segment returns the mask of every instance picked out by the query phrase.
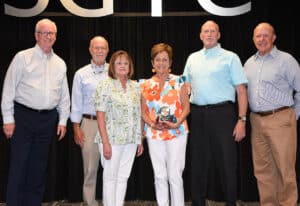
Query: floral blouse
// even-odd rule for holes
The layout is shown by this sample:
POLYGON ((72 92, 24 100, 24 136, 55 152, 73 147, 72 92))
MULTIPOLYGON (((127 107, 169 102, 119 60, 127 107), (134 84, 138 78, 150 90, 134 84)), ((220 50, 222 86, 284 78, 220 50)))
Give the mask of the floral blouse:
MULTIPOLYGON (((106 128, 110 144, 127 144, 131 143, 136 144, 141 144, 141 96, 140 88, 137 82, 132 80, 128 80, 126 86, 126 91, 123 89, 120 80, 109 78, 104 80, 100 81, 96 89, 95 96, 95 105, 96 111, 101 111, 105 112, 106 128)), ((96 137, 96 142, 99 143, 102 141, 98 130, 96 137)))
MULTIPOLYGON (((158 118, 161 112, 162 108, 168 108, 169 111, 170 121, 176 122, 178 117, 180 117, 182 110, 182 105, 180 101, 180 90, 184 83, 183 77, 171 74, 170 74, 166 81, 162 90, 160 90, 159 85, 159 81, 157 77, 153 77, 149 79, 145 80, 140 80, 140 85, 142 89, 142 95, 146 101, 147 109, 146 111, 153 122, 157 121, 158 118)), ((187 134, 188 130, 187 122, 186 120, 176 129, 171 129, 164 131, 156 130, 148 126, 148 124, 145 124, 144 129, 148 138, 156 139, 161 140, 169 140, 187 134)))

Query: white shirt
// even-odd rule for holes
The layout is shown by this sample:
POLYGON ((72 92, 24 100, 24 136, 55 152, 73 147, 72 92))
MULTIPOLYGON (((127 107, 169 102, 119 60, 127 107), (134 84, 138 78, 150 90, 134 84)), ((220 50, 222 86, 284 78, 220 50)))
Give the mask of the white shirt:
POLYGON ((2 109, 3 123, 14 123, 14 101, 34 109, 52 109, 56 108, 59 114, 59 124, 65 126, 70 113, 70 97, 66 74, 66 65, 64 61, 52 51, 50 54, 46 55, 37 44, 35 47, 18 52, 13 59, 6 74, 3 88, 1 108, 2 109))

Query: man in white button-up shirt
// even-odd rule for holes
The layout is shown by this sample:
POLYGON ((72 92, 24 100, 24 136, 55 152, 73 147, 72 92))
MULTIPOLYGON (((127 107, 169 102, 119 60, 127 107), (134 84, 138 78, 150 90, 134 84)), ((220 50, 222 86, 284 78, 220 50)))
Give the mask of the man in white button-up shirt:
POLYGON ((44 193, 46 176, 48 155, 49 147, 53 137, 57 135, 59 140, 63 138, 66 132, 66 125, 70 110, 70 100, 69 91, 66 74, 66 65, 64 61, 54 53, 52 47, 56 40, 57 28, 55 23, 48 19, 43 19, 37 22, 35 29, 35 34, 36 44, 34 47, 18 52, 13 59, 8 69, 4 82, 1 106, 3 119, 3 129, 6 136, 10 141, 11 150, 6 202, 10 206, 37 206, 41 205, 44 193))

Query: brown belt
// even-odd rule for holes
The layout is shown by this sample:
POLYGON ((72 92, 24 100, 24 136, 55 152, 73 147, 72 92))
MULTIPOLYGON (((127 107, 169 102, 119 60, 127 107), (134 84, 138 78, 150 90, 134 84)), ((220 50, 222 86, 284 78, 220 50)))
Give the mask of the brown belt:
POLYGON ((83 114, 83 116, 82 114, 83 118, 94 120, 97 120, 97 117, 95 115, 87 114, 83 114))
POLYGON ((260 115, 261 116, 265 116, 270 115, 283 110, 290 108, 289 106, 283 106, 285 107, 281 107, 273 110, 266 111, 256 112, 253 113, 260 115))

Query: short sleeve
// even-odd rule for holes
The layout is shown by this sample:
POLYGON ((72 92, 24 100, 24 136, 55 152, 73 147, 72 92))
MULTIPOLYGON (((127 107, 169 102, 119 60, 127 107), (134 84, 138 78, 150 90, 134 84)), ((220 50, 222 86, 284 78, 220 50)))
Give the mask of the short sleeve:
POLYGON ((231 65, 231 73, 232 81, 234 85, 245 84, 249 83, 246 77, 245 72, 242 65, 240 60, 238 56, 235 54, 233 54, 231 65))
POLYGON ((187 77, 183 75, 182 75, 180 76, 179 77, 179 86, 182 87, 187 81, 187 77))

